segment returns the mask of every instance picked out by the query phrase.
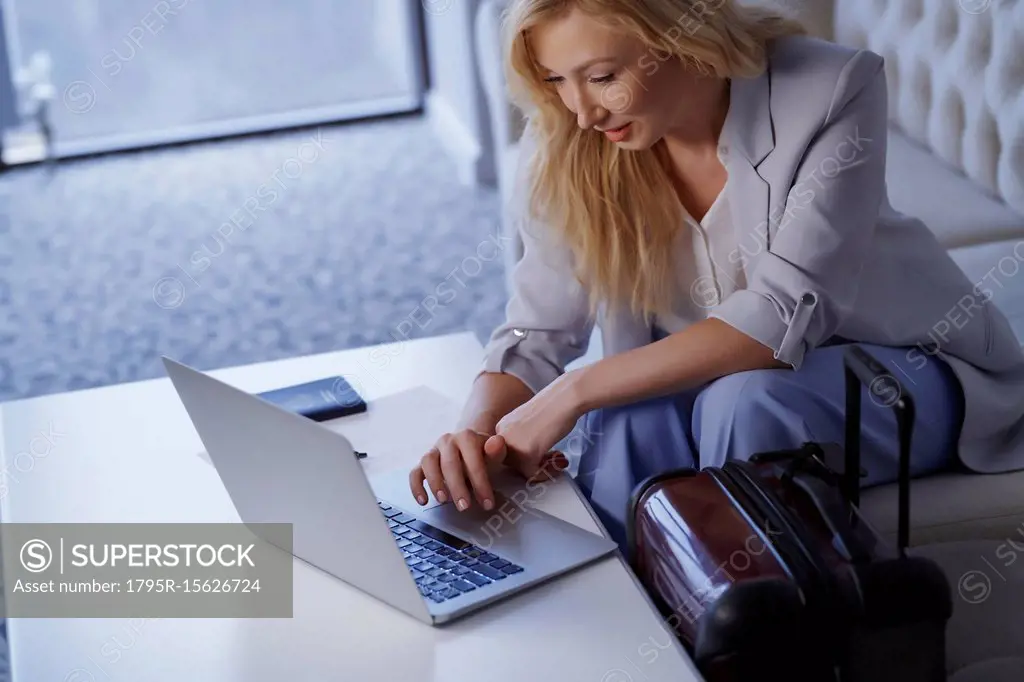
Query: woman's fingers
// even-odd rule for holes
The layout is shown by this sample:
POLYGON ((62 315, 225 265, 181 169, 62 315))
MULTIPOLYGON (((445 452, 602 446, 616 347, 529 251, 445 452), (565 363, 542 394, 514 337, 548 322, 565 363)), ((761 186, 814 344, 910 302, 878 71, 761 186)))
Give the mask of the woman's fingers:
POLYGON ((426 505, 428 500, 423 483, 425 476, 421 465, 414 467, 410 472, 409 477, 410 488, 415 498, 420 505, 426 505))
POLYGON ((445 484, 451 495, 452 500, 460 511, 468 509, 470 502, 470 494, 463 470, 464 444, 461 440, 453 437, 447 437, 438 444, 441 454, 440 462, 445 484))
POLYGON ((523 455, 510 448, 502 435, 487 435, 467 429, 454 434, 445 434, 421 460, 420 465, 410 472, 410 488, 420 504, 426 504, 427 498, 424 482, 428 486, 439 503, 453 502, 459 510, 464 511, 472 505, 472 497, 486 510, 492 510, 496 501, 490 474, 492 466, 504 464, 514 469, 524 478, 532 482, 552 480, 570 464, 562 452, 552 451, 541 457, 523 455))
POLYGON ((489 462, 500 463, 504 461, 508 453, 506 442, 503 436, 499 435, 492 435, 484 443, 484 454, 489 462))
POLYGON ((481 506, 487 510, 492 509, 494 504, 494 495, 490 480, 485 452, 486 441, 480 434, 466 431, 455 436, 461 450, 465 472, 472 486, 474 495, 481 506))
POLYGON ((448 499, 445 488, 445 482, 440 462, 441 454, 439 447, 435 446, 421 461, 421 466, 428 485, 433 493, 438 502, 445 503, 448 499))
POLYGON ((569 462, 566 456, 562 452, 554 451, 549 453, 541 468, 541 473, 553 479, 562 472, 568 469, 569 462))
POLYGON ((530 482, 537 482, 553 480, 561 470, 568 468, 568 460, 561 452, 553 451, 548 453, 538 461, 522 457, 516 458, 516 468, 522 476, 530 482))

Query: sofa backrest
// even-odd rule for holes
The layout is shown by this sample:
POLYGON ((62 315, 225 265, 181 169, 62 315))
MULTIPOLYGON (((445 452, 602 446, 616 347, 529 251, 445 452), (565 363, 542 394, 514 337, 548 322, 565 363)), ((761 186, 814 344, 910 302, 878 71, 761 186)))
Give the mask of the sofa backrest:
POLYGON ((1024 214, 1024 0, 836 0, 834 15, 834 39, 840 43, 870 49, 885 57, 890 99, 890 119, 898 127, 981 186, 1024 214))

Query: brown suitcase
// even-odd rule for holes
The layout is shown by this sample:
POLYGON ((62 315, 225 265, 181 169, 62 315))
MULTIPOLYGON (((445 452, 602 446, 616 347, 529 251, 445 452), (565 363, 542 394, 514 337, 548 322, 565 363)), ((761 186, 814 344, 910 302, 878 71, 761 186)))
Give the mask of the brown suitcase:
POLYGON ((952 611, 951 587, 941 569, 928 559, 906 555, 909 531, 909 455, 915 403, 898 381, 864 350, 853 345, 845 356, 846 406, 846 445, 807 443, 797 450, 756 454, 748 462, 731 461, 720 467, 669 471, 644 480, 633 491, 627 525, 629 563, 708 682, 777 678, 789 682, 818 680, 928 682, 945 680, 945 628, 952 611), (858 513, 860 465, 859 448, 861 384, 891 401, 899 429, 899 522, 897 547, 885 542, 858 513))

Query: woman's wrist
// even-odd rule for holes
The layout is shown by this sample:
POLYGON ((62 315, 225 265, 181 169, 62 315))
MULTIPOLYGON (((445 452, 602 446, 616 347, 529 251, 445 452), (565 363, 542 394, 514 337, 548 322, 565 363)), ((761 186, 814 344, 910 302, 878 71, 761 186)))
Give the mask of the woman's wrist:
POLYGON ((567 397, 577 418, 601 406, 596 403, 596 395, 593 389, 593 363, 573 370, 564 375, 567 385, 566 391, 567 397))
POLYGON ((460 421, 459 425, 459 429, 467 429, 490 435, 494 435, 498 421, 500 421, 500 417, 489 411, 483 411, 475 413, 460 421))

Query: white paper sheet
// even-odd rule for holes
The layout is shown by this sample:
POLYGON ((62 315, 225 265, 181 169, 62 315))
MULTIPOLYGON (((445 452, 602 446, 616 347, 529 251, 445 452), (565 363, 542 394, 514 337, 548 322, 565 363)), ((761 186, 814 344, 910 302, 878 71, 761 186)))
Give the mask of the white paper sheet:
POLYGON ((356 450, 367 452, 368 456, 363 462, 369 475, 395 468, 409 466, 422 457, 442 434, 453 429, 458 419, 460 407, 443 395, 424 385, 372 400, 364 414, 346 416, 323 424, 329 428, 344 435, 356 450))

